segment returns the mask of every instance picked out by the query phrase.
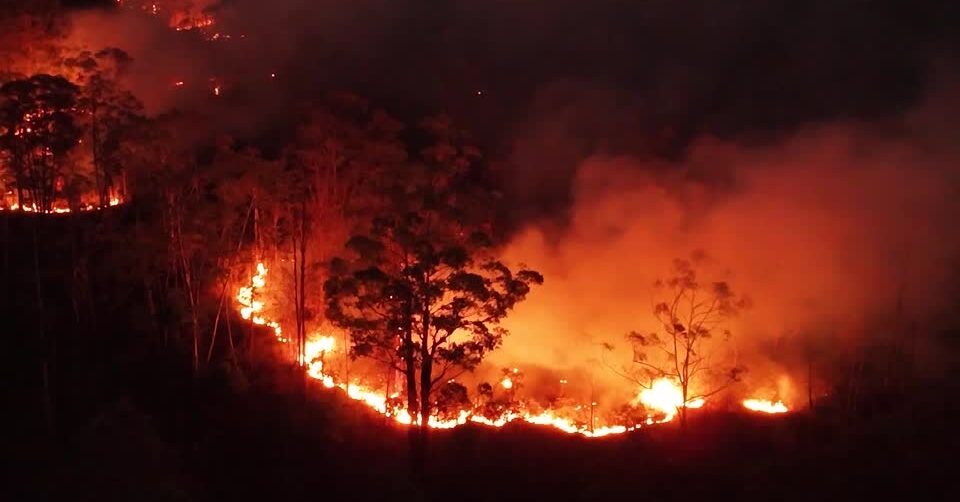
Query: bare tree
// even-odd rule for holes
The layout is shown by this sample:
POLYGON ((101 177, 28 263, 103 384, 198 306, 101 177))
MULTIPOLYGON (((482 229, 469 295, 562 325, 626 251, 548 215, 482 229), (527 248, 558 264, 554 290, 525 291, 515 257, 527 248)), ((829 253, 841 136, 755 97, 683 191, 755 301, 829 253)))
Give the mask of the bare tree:
POLYGON ((749 306, 749 299, 736 295, 728 283, 723 281, 701 284, 698 280, 696 266, 702 259, 702 255, 695 253, 690 260, 674 259, 672 276, 664 280, 658 280, 655 285, 662 293, 661 300, 653 306, 653 313, 661 326, 660 330, 646 334, 632 331, 626 335, 633 348, 632 366, 620 374, 649 389, 655 379, 667 378, 676 382, 682 391, 682 400, 678 408, 682 426, 686 425, 688 403, 716 394, 737 380, 743 369, 736 365, 725 366, 714 364, 705 342, 719 334, 727 342, 733 334, 725 327, 727 321, 749 306))

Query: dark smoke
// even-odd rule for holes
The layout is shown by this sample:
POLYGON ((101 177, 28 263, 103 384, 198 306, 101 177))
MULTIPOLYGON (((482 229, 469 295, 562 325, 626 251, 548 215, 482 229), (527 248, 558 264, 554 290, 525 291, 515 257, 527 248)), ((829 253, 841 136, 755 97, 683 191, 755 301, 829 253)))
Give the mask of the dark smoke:
MULTIPOLYGON (((597 343, 618 340, 629 329, 650 328, 650 286, 674 258, 702 248, 711 258, 711 274, 724 277, 755 298, 757 308, 736 322, 738 351, 776 361, 779 340, 794 332, 839 352, 878 331, 905 302, 912 318, 929 328, 950 305, 948 292, 956 280, 957 242, 951 227, 957 210, 956 81, 950 72, 959 43, 960 8, 956 2, 785 1, 567 0, 227 0, 209 3, 229 41, 209 42, 195 33, 175 33, 154 16, 116 9, 79 11, 74 18, 78 41, 126 48, 136 60, 132 84, 154 113, 176 107, 201 108, 234 135, 258 136, 289 128, 301 108, 330 89, 347 89, 367 96, 409 123, 426 114, 445 111, 470 131, 502 172, 508 197, 502 212, 516 236, 505 255, 544 271, 548 283, 511 321, 517 334, 497 357, 504 366, 523 363, 597 373, 597 343), (211 100, 208 86, 211 77, 224 81, 225 97, 211 100), (184 90, 170 88, 179 78, 189 82, 184 90)), ((787 397, 789 384, 775 383, 792 370, 789 363, 755 363, 756 386, 768 381, 787 397)))

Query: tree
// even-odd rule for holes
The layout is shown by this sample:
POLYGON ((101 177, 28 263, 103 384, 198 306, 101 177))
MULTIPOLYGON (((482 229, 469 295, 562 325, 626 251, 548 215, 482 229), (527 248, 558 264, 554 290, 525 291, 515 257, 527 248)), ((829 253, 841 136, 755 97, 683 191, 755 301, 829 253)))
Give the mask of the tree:
POLYGON ((307 323, 313 321, 316 310, 308 298, 307 283, 316 281, 326 263, 350 234, 351 223, 361 215, 368 216, 372 207, 379 205, 380 181, 387 170, 394 170, 406 160, 406 153, 398 137, 403 126, 384 112, 370 106, 367 101, 353 94, 341 93, 324 96, 321 104, 311 108, 298 130, 296 140, 286 151, 287 170, 286 185, 284 190, 286 231, 292 250, 294 305, 297 334, 298 360, 304 363, 307 323))
POLYGON ((0 148, 6 152, 17 190, 18 202, 21 208, 27 207, 25 192, 37 211, 50 211, 56 195, 65 185, 64 177, 64 170, 68 153, 77 145, 81 132, 75 117, 79 88, 62 77, 41 74, 24 79, 10 81, 0 86, 0 148))
POLYGON ((346 246, 353 256, 332 260, 325 289, 328 318, 352 336, 352 355, 374 358, 402 373, 406 382, 407 409, 412 417, 419 415, 420 424, 427 424, 431 413, 431 396, 437 384, 475 368, 489 352, 497 348, 507 333, 499 322, 529 293, 531 286, 544 281, 540 273, 524 269, 515 273, 494 258, 488 214, 478 208, 491 208, 491 204, 475 204, 493 193, 483 184, 483 172, 476 149, 462 145, 460 135, 443 119, 424 124, 437 142, 422 152, 421 162, 408 168, 404 177, 392 176, 396 183, 388 190, 390 202, 373 220, 366 231, 349 238, 346 246))
POLYGON ((654 306, 653 313, 661 327, 662 333, 655 332, 644 334, 634 331, 628 333, 627 338, 633 347, 633 370, 624 374, 645 388, 651 388, 654 379, 668 378, 680 385, 682 400, 678 409, 682 425, 686 424, 688 403, 716 394, 738 378, 743 368, 733 366, 722 369, 712 363, 706 342, 719 333, 724 341, 730 340, 731 332, 724 327, 727 321, 749 305, 749 300, 742 296, 737 296, 727 282, 713 282, 705 285, 698 282, 696 266, 702 259, 702 254, 695 253, 690 260, 674 259, 672 276, 665 280, 658 280, 656 285, 663 293, 663 299, 654 306))
POLYGON ((124 145, 124 151, 129 163, 133 185, 140 201, 135 207, 137 218, 155 225, 145 233, 157 239, 156 247, 163 250, 158 256, 143 256, 144 266, 164 279, 149 278, 154 283, 147 286, 151 296, 154 287, 166 296, 171 307, 170 320, 175 330, 188 326, 187 342, 194 372, 200 370, 203 321, 214 316, 214 308, 206 293, 217 288, 223 276, 224 257, 235 250, 236 233, 246 220, 247 201, 236 202, 223 185, 231 183, 225 166, 203 158, 197 153, 210 135, 201 116, 175 114, 158 118, 140 127, 141 137, 124 145))
POLYGON ((108 205, 113 198, 123 198, 125 194, 122 172, 121 144, 133 124, 141 120, 142 105, 134 95, 121 87, 120 80, 127 70, 132 60, 124 51, 114 48, 106 48, 93 53, 85 51, 65 60, 64 66, 77 71, 77 80, 82 87, 77 106, 83 110, 86 124, 99 203, 101 207, 108 205), (121 185, 117 188, 118 177, 121 185))
POLYGON ((452 420, 457 419, 461 412, 471 408, 471 404, 466 387, 458 382, 451 380, 439 386, 437 391, 434 405, 437 415, 440 420, 452 420))

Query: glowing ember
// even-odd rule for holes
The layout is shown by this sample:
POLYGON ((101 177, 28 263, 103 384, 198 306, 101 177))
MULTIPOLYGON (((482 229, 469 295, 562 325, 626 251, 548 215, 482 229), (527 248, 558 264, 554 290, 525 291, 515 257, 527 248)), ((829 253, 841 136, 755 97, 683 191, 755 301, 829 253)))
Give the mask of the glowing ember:
POLYGON ((500 383, 503 388, 508 390, 513 388, 513 380, 508 377, 504 377, 501 381, 500 383))
POLYGON ((742 403, 744 407, 752 411, 770 414, 774 414, 787 413, 789 410, 787 406, 782 403, 782 401, 773 402, 768 400, 756 399, 745 399, 742 403))

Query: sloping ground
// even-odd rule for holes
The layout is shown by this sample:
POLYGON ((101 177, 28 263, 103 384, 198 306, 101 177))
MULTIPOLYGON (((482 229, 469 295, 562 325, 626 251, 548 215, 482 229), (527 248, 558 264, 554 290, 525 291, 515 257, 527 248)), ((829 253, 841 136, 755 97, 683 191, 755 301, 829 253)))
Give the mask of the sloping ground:
POLYGON ((912 389, 910 402, 882 400, 858 417, 837 416, 826 407, 815 416, 770 417, 744 414, 700 414, 685 432, 672 424, 593 441, 522 423, 498 429, 469 425, 431 435, 427 485, 410 483, 406 431, 336 393, 304 380, 299 370, 276 363, 265 350, 243 361, 239 371, 226 364, 193 376, 186 356, 172 335, 164 336, 149 319, 141 285, 114 249, 125 242, 126 214, 58 220, 37 229, 43 308, 35 300, 36 279, 30 220, 1 221, 4 330, 0 339, 8 424, 3 448, 15 462, 2 500, 431 500, 454 501, 519 500, 828 500, 902 497, 911 500, 946 495, 959 484, 952 472, 958 417, 956 375, 912 389), (89 287, 95 294, 73 294, 89 287), (94 299, 90 306, 76 298, 94 299))

